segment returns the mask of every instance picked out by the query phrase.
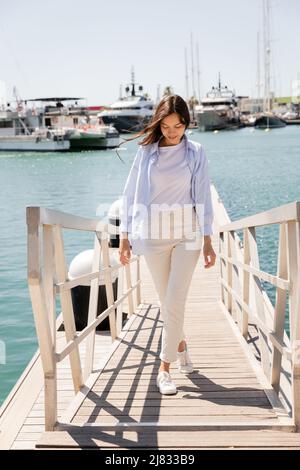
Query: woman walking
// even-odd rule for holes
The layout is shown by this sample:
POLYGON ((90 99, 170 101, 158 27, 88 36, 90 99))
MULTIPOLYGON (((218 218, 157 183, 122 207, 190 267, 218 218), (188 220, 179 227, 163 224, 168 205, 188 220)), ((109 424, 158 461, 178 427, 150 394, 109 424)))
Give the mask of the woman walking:
POLYGON ((179 95, 170 95, 163 98, 159 104, 151 121, 138 135, 143 137, 127 179, 123 193, 120 230, 120 262, 124 265, 129 263, 131 247, 133 253, 143 255, 152 277, 160 302, 163 323, 162 344, 160 355, 161 364, 156 382, 161 394, 173 394, 177 392, 176 386, 172 380, 169 371, 170 363, 177 361, 178 370, 182 373, 187 374, 193 372, 193 365, 189 354, 183 329, 185 304, 192 277, 202 249, 206 268, 214 266, 216 257, 211 242, 213 215, 207 159, 201 145, 188 139, 185 134, 190 122, 189 110, 185 101, 179 95))

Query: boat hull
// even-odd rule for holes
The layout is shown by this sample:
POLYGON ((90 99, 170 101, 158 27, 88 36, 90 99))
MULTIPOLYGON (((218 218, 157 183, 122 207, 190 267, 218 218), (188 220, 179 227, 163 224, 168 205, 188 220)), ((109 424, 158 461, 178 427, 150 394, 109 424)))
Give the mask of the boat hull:
POLYGON ((104 135, 100 135, 89 133, 85 133, 83 132, 79 134, 70 135, 69 140, 70 138, 70 150, 94 150, 112 148, 116 148, 120 142, 119 135, 110 135, 108 134, 104 135))
POLYGON ((119 116, 121 115, 116 116, 104 115, 102 119, 105 125, 112 125, 116 128, 118 132, 123 133, 127 133, 136 132, 142 130, 150 121, 152 117, 130 116, 119 116))
POLYGON ((286 122, 276 116, 270 116, 264 115, 257 118, 255 125, 256 128, 264 129, 273 128, 281 128, 286 126, 286 122))
POLYGON ((28 137, 15 138, 7 137, 0 137, 0 151, 36 151, 43 152, 56 151, 68 151, 70 148, 70 142, 67 140, 57 140, 39 139, 28 137))
POLYGON ((220 116, 217 112, 211 111, 206 111, 202 113, 198 113, 196 117, 197 119, 198 127, 199 131, 205 132, 206 131, 211 131, 228 129, 237 129, 242 127, 240 121, 236 120, 230 120, 225 117, 220 116))
POLYGON ((285 119, 285 123, 288 125, 300 125, 300 119, 285 119))

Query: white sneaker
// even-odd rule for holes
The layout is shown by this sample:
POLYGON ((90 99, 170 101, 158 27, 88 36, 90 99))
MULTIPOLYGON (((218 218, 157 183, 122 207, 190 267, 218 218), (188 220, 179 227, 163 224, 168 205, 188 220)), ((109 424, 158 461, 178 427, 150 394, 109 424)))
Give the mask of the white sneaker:
POLYGON ((193 364, 190 358, 189 354, 187 350, 187 346, 186 346, 184 351, 180 352, 177 352, 177 366, 180 373, 187 374, 192 373, 194 369, 193 364))
POLYGON ((177 390, 176 385, 172 382, 171 377, 169 373, 165 371, 160 371, 157 377, 156 381, 157 387, 158 387, 161 394, 167 395, 176 394, 177 390))

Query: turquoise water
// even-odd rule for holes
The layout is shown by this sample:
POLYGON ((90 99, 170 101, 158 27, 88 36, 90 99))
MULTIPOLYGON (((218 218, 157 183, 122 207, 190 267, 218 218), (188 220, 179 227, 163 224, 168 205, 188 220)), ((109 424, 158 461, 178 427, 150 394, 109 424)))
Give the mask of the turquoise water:
MULTIPOLYGON (((88 217, 94 217, 100 203, 111 203, 119 197, 137 148, 137 142, 125 143, 120 153, 126 164, 119 160, 114 150, 74 153, 0 153, 0 201, 1 215, 0 246, 0 347, 6 346, 6 364, 0 364, 0 403, 4 400, 35 351, 37 343, 26 278, 27 253, 25 208, 30 205, 41 206, 88 217)), ((300 126, 292 126, 267 132, 247 128, 242 130, 221 132, 214 134, 193 132, 189 137, 204 144, 210 164, 211 180, 215 185, 232 220, 300 199, 300 126)), ((258 235, 262 269, 275 274, 277 254, 277 226, 273 229, 258 229, 258 235)), ((80 250, 92 248, 92 235, 70 233, 66 238, 68 263, 80 250)), ((272 299, 275 293, 266 285, 272 299)), ((0 356, 0 363, 5 358, 0 356)))

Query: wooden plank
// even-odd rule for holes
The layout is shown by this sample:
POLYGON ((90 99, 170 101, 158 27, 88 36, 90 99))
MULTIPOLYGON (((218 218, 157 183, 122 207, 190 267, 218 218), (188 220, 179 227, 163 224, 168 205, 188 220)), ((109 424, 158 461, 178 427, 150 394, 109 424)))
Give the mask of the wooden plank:
POLYGON ((256 360, 253 356, 250 350, 247 342, 244 337, 240 335, 237 327, 232 318, 232 316, 227 313, 224 307, 220 304, 224 311, 232 328, 233 332, 235 332, 236 336, 240 343, 242 348, 250 363, 253 369, 256 373, 258 379, 263 386, 266 394, 270 402, 278 415, 281 416, 288 417, 288 411, 284 407, 278 396, 275 392, 270 386, 269 382, 266 377, 262 369, 256 360))
MULTIPOLYGON (((82 403, 84 399, 96 381, 109 360, 110 357, 119 346, 123 338, 126 337, 128 330, 137 319, 137 314, 133 314, 128 320, 125 325, 117 341, 113 342, 106 356, 102 357, 98 366, 98 370, 92 375, 91 375, 86 383, 84 388, 82 388, 70 405, 66 410, 64 414, 63 421, 67 422, 71 420, 82 403)), ((143 311, 144 307, 143 305, 139 305, 138 312, 143 311)))
POLYGON ((97 429, 86 428, 83 433, 72 431, 72 433, 65 431, 49 433, 44 433, 37 445, 38 448, 55 447, 116 447, 123 446, 127 448, 144 446, 149 447, 153 446, 157 447, 174 445, 174 441, 176 441, 176 445, 182 448, 204 447, 213 448, 232 448, 245 447, 250 448, 271 447, 284 447, 288 448, 300 446, 300 435, 296 434, 277 431, 214 431, 207 432, 203 431, 179 431, 181 432, 160 431, 155 433, 146 431, 136 432, 126 431, 120 436, 116 436, 113 431, 107 431, 103 433, 97 429))
MULTIPOLYGON (((174 417, 163 416, 158 419, 152 416, 142 415, 140 421, 137 416, 126 415, 116 416, 109 414, 98 416, 90 416, 87 424, 86 417, 78 415, 73 419, 71 424, 83 426, 86 425, 94 425, 126 423, 141 424, 146 423, 167 424, 178 423, 204 424, 206 423, 217 424, 226 422, 230 423, 235 422, 246 425, 249 421, 250 425, 254 422, 262 422, 272 424, 280 424, 278 419, 273 414, 259 413, 246 413, 242 414, 238 413, 234 414, 225 413, 221 415, 215 412, 215 410, 211 410, 211 413, 203 414, 195 416, 191 415, 187 416, 183 415, 174 417)), ((66 424, 60 422, 59 429, 66 424)))
MULTIPOLYGON (((175 405, 172 407, 143 407, 145 406, 135 407, 130 406, 118 408, 114 406, 100 407, 83 407, 78 410, 77 416, 83 416, 86 423, 87 417, 100 416, 134 417, 137 419, 141 419, 147 416, 155 416, 157 417, 168 416, 171 421, 177 416, 184 416, 188 417, 197 415, 198 416, 207 416, 214 415, 219 416, 236 415, 245 416, 249 414, 269 415, 276 416, 272 409, 265 405, 255 407, 255 403, 246 402, 239 406, 229 405, 225 400, 219 400, 218 403, 207 403, 202 406, 197 408, 197 414, 195 414, 195 409, 192 407, 188 407, 182 408, 175 405)), ((36 416, 40 416, 39 410, 35 410, 36 416)))
MULTIPOLYGON (((221 406, 226 404, 221 402, 210 407, 204 406, 198 410, 197 417, 206 416, 213 416, 218 417, 227 416, 240 416, 244 422, 248 422, 248 417, 252 415, 255 416, 268 417, 268 416, 278 422, 278 417, 275 415, 273 410, 263 406, 256 408, 253 406, 247 404, 242 407, 231 406, 233 407, 221 406)), ((149 411, 142 408, 136 408, 133 410, 116 410, 114 406, 112 409, 102 409, 98 412, 94 414, 89 414, 86 409, 80 410, 72 420, 73 421, 78 418, 81 423, 99 420, 101 421, 105 418, 112 416, 118 417, 118 419, 133 419, 138 421, 146 419, 149 411)), ((162 416, 169 416, 170 421, 174 420, 174 416, 187 416, 188 421, 195 414, 191 412, 187 413, 181 411, 174 415, 173 410, 168 408, 170 414, 166 414, 164 409, 161 413, 157 413, 157 409, 149 408, 151 417, 155 416, 160 418, 162 416)), ((44 416, 43 410, 34 410, 31 415, 32 418, 40 418, 44 416)), ((60 417, 61 422, 67 422, 60 417)))
MULTIPOLYGON (((1 449, 18 448, 28 448, 27 444, 22 447, 22 442, 15 447, 14 443, 18 438, 18 434, 27 420, 40 420, 39 424, 45 423, 45 415, 43 407, 38 412, 41 417, 31 416, 37 412, 31 410, 35 403, 39 403, 43 405, 44 401, 43 380, 43 374, 39 352, 38 350, 17 383, 1 407, 0 427, 5 430, 0 436, 0 445, 1 449)), ((74 396, 74 390, 71 378, 68 392, 60 389, 60 380, 58 380, 58 418, 61 418, 61 411, 65 410, 74 396), (64 397, 69 397, 66 404, 64 397)), ((99 331, 96 335, 96 361, 103 356, 102 351, 106 349, 111 342, 105 331, 99 331), (102 346, 98 348, 100 338, 102 346)), ((59 378, 63 371, 67 370, 71 377, 70 367, 66 359, 64 363, 58 364, 57 374, 59 378)), ((59 344, 65 344, 65 335, 64 331, 57 331, 57 340, 59 344)), ((59 316, 56 323, 56 329, 60 327, 62 320, 62 316, 59 316)), ((36 442, 33 441, 30 448, 34 448, 36 442)))

